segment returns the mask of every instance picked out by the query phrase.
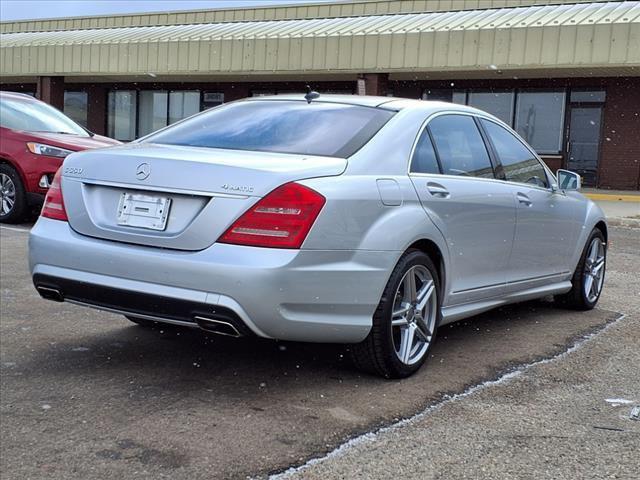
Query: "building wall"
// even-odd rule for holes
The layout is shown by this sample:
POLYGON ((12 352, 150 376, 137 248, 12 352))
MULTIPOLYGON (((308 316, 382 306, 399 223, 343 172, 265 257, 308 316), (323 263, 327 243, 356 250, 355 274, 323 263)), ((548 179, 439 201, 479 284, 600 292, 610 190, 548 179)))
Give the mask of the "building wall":
POLYGON ((640 77, 631 79, 613 79, 607 89, 607 101, 604 113, 603 141, 601 151, 601 169, 598 183, 601 188, 640 190, 640 77))
MULTIPOLYGON (((640 78, 621 77, 617 78, 574 78, 465 80, 445 81, 407 80, 375 81, 381 95, 392 94, 397 97, 421 98, 424 91, 436 89, 472 90, 568 89, 605 89, 606 95, 603 111, 603 122, 597 186, 602 188, 640 190, 640 141, 636 141, 640 128, 640 78)), ((270 93, 303 92, 307 82, 261 82, 176 82, 132 83, 128 82, 114 83, 66 83, 67 91, 87 91, 89 95, 87 127, 98 134, 107 134, 107 94, 110 89, 131 90, 185 90, 216 91, 224 94, 224 101, 228 102, 263 92, 270 93)), ((308 79, 313 88, 321 92, 333 92, 356 93, 358 89, 355 81, 314 82, 312 77, 308 79)), ((565 143, 560 151, 552 155, 542 155, 543 159, 553 171, 567 167, 565 143)), ((2 89, 29 91, 35 91, 35 84, 4 85, 2 89)), ((566 142, 566 122, 564 136, 566 142)))

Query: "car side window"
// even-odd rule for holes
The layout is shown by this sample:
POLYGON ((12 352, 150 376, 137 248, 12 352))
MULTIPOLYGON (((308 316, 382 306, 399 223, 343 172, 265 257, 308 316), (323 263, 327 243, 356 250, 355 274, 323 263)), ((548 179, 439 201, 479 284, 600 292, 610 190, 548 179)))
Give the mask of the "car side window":
POLYGON ((545 188, 549 187, 546 171, 534 154, 516 137, 510 132, 501 126, 489 120, 482 119, 481 121, 484 128, 492 143, 498 157, 502 164, 507 181, 530 184, 545 188))
POLYGON ((442 168, 442 174, 490 178, 495 178, 490 158, 483 140, 472 116, 451 114, 437 117, 429 122, 429 127, 442 168))
POLYGON ((410 172, 414 173, 439 174, 440 170, 433 145, 430 137, 428 131, 424 129, 417 143, 412 159, 410 172))

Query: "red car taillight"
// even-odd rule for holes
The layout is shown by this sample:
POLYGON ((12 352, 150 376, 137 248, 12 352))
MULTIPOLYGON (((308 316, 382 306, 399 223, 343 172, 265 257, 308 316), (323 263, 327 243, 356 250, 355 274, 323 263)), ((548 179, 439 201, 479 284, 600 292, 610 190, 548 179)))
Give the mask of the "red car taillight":
POLYGON ((325 198, 314 190, 296 183, 289 183, 279 187, 260 200, 237 220, 231 226, 220 238, 218 242, 250 246, 299 249, 325 203, 325 198))
POLYGON ((68 221, 63 199, 61 185, 61 167, 56 173, 46 195, 41 213, 42 217, 65 221, 68 221))

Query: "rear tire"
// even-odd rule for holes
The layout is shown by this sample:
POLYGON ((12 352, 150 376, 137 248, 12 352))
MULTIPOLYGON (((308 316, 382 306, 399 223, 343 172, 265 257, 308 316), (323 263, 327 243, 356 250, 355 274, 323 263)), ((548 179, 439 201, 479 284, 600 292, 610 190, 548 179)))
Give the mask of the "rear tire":
POLYGON ((606 244, 604 236, 600 229, 595 228, 588 238, 581 256, 571 281, 572 287, 570 291, 565 294, 556 296, 555 299, 560 306, 577 310, 590 310, 594 308, 598 301, 603 287, 606 268, 606 244))
POLYGON ((0 223, 19 223, 24 219, 27 208, 27 203, 25 190, 21 179, 16 170, 9 165, 2 163, 0 166, 0 189, 2 197, 0 201, 0 223))
POLYGON ((437 271, 431 259, 420 250, 409 250, 400 258, 389 279, 373 317, 372 329, 365 340, 351 347, 351 355, 354 365, 362 371, 379 375, 388 378, 402 378, 410 376, 418 370, 425 361, 435 338, 436 330, 441 318, 440 305, 440 285, 437 271))

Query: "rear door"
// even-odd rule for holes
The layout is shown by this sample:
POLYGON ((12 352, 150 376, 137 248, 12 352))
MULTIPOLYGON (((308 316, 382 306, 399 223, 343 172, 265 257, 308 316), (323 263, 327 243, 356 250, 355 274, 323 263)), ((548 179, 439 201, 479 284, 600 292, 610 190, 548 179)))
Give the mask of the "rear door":
POLYGON ((462 114, 443 114, 429 120, 416 145, 410 169, 410 176, 426 212, 447 240, 451 262, 449 275, 450 295, 446 301, 447 306, 464 303, 501 294, 505 290, 506 272, 515 230, 515 203, 510 187, 495 178, 495 172, 483 139, 473 116, 462 114))
POLYGON ((532 288, 549 282, 550 277, 566 274, 570 268, 569 264, 581 225, 579 220, 582 207, 579 200, 569 197, 560 192, 554 193, 550 187, 550 180, 541 162, 527 146, 511 132, 502 126, 487 119, 482 119, 481 123, 501 164, 508 185, 517 205, 517 224, 513 250, 508 268, 507 281, 517 289, 532 288))

